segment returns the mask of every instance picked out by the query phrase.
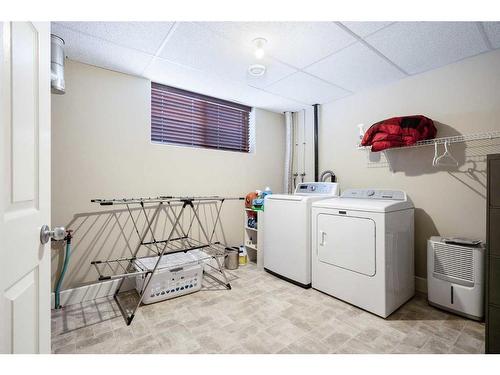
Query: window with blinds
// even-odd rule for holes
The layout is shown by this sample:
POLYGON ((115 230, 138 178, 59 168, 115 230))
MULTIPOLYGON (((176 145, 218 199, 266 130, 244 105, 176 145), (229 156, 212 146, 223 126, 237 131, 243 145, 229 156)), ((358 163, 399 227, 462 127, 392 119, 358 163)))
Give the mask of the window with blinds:
POLYGON ((251 108, 247 106, 159 84, 151 83, 151 140, 155 142, 234 151, 249 152, 249 121, 251 108))

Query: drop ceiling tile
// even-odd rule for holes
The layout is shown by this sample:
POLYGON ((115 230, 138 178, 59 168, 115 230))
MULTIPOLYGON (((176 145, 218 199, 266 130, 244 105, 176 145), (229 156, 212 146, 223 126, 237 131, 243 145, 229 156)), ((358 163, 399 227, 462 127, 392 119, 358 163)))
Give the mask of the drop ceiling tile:
POLYGON ((201 71, 181 65, 170 62, 170 61, 159 58, 154 58, 144 72, 144 76, 154 82, 194 91, 196 91, 208 95, 212 95, 209 93, 200 91, 205 81, 204 76, 201 71))
POLYGON ((251 106, 275 112, 281 113, 287 111, 298 111, 303 109, 309 107, 309 105, 275 95, 270 93, 264 92, 260 90, 255 90, 247 93, 248 101, 250 103, 256 103, 251 106))
POLYGON ((286 65, 268 58, 261 61, 255 59, 251 50, 222 37, 200 24, 185 22, 179 23, 160 54, 161 57, 176 63, 205 71, 210 74, 217 74, 236 81, 243 82, 255 87, 264 87, 285 77, 297 71, 286 65), (248 66, 255 63, 259 63, 265 65, 267 69, 264 76, 257 78, 248 75, 248 66))
POLYGON ((281 61, 297 68, 302 68, 322 58, 355 42, 354 38, 333 22, 206 22, 202 23, 219 34, 232 39, 240 46, 248 51, 253 51, 252 41, 259 36, 267 39, 266 52, 281 61))
POLYGON ((266 91, 301 102, 306 103, 310 105, 318 103, 321 104, 344 97, 350 94, 350 92, 325 82, 308 74, 298 72, 266 88, 266 91))
POLYGON ((256 88, 215 75, 210 75, 200 70, 177 64, 161 58, 155 58, 143 74, 152 81, 224 99, 277 112, 281 112, 287 110, 295 110, 304 108, 305 104, 301 103, 269 93, 256 88))
POLYGON ((363 44, 358 42, 308 67, 306 71, 316 76, 354 92, 390 82, 405 77, 403 73, 389 63, 363 44))
POLYGON ((154 55, 157 51, 167 34, 174 24, 174 22, 60 22, 58 24, 76 31, 80 32, 126 47, 131 48, 154 55))
POLYGON ((493 48, 500 48, 500 22, 483 22, 483 25, 487 36, 493 48))
POLYGON ((124 73, 136 75, 140 75, 147 65, 151 60, 151 56, 138 51, 127 48, 121 47, 109 42, 82 34, 57 24, 52 24, 52 32, 65 40, 65 53, 68 58, 81 62, 124 73))
POLYGON ((244 102, 239 98, 232 94, 245 87, 245 85, 236 83, 221 77, 216 78, 212 75, 209 75, 200 70, 177 64, 161 58, 155 58, 145 71, 144 76, 154 82, 168 85, 195 92, 228 100, 232 100, 245 104, 249 104, 244 102))
POLYGON ((295 111, 300 110, 308 106, 307 104, 296 101, 273 94, 256 88, 249 87, 244 90, 240 90, 240 94, 235 94, 242 98, 246 103, 251 106, 276 112, 295 111))
POLYGON ((375 33, 365 39, 369 43, 410 74, 414 74, 439 67, 482 52, 486 51, 487 47, 475 22, 398 22, 375 33))
POLYGON ((348 28, 357 35, 361 37, 365 37, 389 25, 394 22, 389 21, 367 22, 350 21, 342 22, 342 24, 348 28))

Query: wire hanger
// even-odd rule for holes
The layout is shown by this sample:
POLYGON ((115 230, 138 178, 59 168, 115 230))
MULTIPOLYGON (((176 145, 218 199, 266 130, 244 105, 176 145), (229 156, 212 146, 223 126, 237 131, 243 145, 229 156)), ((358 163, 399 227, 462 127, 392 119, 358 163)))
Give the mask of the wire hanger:
POLYGON ((433 160, 433 165, 434 167, 443 166, 452 166, 456 167, 460 164, 458 162, 449 151, 448 146, 449 142, 445 141, 444 144, 445 151, 442 155, 438 156, 438 144, 436 141, 434 144, 435 152, 433 160))

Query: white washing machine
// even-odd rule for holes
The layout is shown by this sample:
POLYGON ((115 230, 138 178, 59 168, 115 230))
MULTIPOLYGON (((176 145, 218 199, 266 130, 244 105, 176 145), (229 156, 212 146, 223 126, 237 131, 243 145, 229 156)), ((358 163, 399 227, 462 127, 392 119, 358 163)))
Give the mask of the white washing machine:
POLYGON ((265 270, 297 285, 307 288, 311 286, 311 225, 310 220, 312 202, 338 195, 338 184, 329 182, 309 182, 298 184, 293 195, 274 194, 266 196, 264 210, 264 266, 265 270))
POLYGON ((312 203, 312 287, 384 318, 388 316, 414 295, 414 206, 403 191, 363 189, 351 189, 346 191, 339 197, 312 203))

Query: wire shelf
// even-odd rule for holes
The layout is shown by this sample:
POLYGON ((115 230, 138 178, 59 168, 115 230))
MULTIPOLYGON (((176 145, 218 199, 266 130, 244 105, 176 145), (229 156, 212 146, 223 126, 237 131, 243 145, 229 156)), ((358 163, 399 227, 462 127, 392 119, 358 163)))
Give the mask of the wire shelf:
POLYGON ((154 204, 157 203, 174 203, 195 202, 213 202, 229 200, 245 200, 241 197, 232 197, 210 196, 180 196, 176 197, 172 196, 159 196, 157 197, 126 198, 118 199, 92 199, 91 202, 100 204, 101 206, 114 205, 154 204))
POLYGON ((203 244, 202 242, 192 239, 186 239, 190 246, 180 250, 176 250, 166 251, 159 260, 159 256, 150 256, 113 259, 111 260, 99 260, 91 262, 99 275, 98 280, 103 281, 139 276, 153 272, 156 263, 158 263, 157 273, 163 270, 168 270, 179 267, 187 267, 191 265, 203 263, 207 262, 215 258, 223 258, 225 254, 225 246, 216 243, 212 244, 203 244), (186 255, 184 256, 177 256, 180 254, 186 255))
MULTIPOLYGON (((425 140, 419 141, 412 145, 408 146, 392 147, 385 150, 398 150, 405 149, 414 148, 432 145, 437 144, 442 144, 449 143, 447 144, 472 141, 483 140, 490 140, 500 138, 500 131, 490 131, 488 132, 478 133, 466 135, 460 135, 445 137, 436 138, 425 140)), ((366 150, 371 150, 371 146, 362 146, 358 145, 357 149, 366 150)))

